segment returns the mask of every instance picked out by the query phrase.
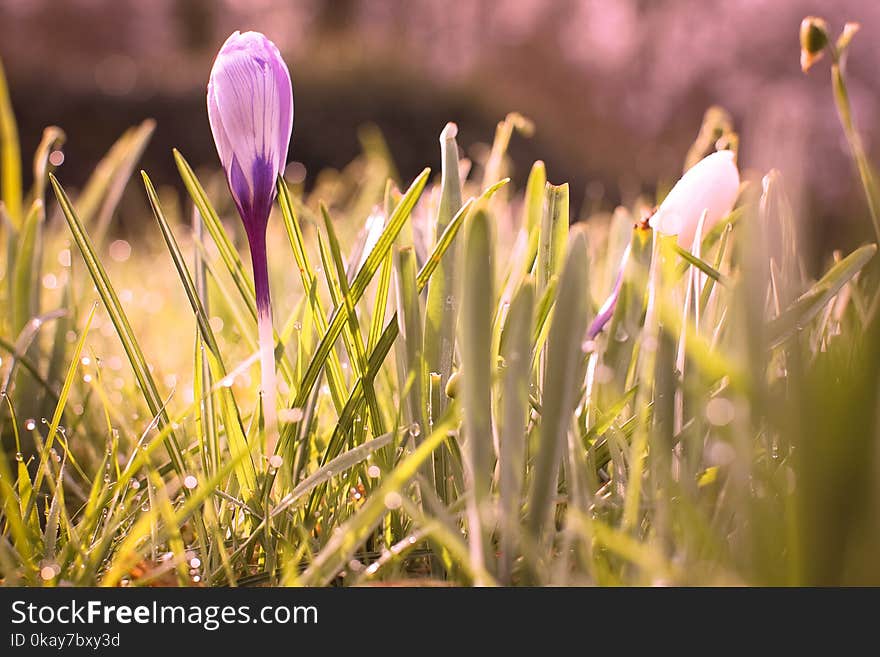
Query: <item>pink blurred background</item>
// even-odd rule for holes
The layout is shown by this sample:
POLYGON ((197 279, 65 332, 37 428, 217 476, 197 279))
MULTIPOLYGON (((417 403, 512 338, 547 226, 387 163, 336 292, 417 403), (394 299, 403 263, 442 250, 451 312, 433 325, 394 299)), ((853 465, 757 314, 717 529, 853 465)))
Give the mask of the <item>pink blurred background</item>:
POLYGON ((757 175, 774 166, 782 170, 804 225, 821 248, 848 246, 869 235, 866 215, 833 106, 827 61, 805 76, 799 71, 798 28, 802 16, 813 13, 827 17, 835 35, 849 19, 862 24, 850 53, 850 91, 868 148, 876 155, 880 54, 880 1, 871 0, 413 0, 0 0, 0 53, 10 81, 25 153, 33 151, 46 124, 58 124, 69 133, 63 177, 70 185, 81 183, 94 163, 124 128, 148 116, 158 119, 158 129, 145 157, 145 165, 161 183, 175 180, 170 151, 176 145, 197 165, 216 161, 204 107, 204 87, 215 51, 233 29, 261 29, 280 46, 291 67, 296 105, 292 158, 304 163, 310 176, 325 166, 342 166, 358 152, 357 127, 369 122, 380 126, 404 177, 439 163, 437 136, 447 120, 458 121, 462 146, 491 139, 495 123, 513 109, 535 120, 537 131, 531 139, 513 139, 514 176, 521 182, 534 158, 545 159, 553 182, 571 181, 576 207, 614 206, 677 176, 707 106, 718 103, 732 113, 741 136, 740 164, 757 175))

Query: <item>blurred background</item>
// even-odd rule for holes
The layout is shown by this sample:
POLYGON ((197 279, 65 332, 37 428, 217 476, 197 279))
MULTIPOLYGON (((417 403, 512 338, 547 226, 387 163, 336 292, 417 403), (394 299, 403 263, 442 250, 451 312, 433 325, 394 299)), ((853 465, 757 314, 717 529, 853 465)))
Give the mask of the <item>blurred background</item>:
MULTIPOLYGON (((457 121, 463 147, 491 141, 495 125, 508 111, 519 111, 536 122, 532 138, 514 137, 511 149, 514 179, 522 183, 533 160, 545 159, 551 181, 572 183, 573 215, 629 201, 677 178, 706 108, 716 103, 731 112, 740 135, 740 165, 758 176, 773 166, 782 170, 804 230, 820 255, 867 238, 870 225, 834 110, 827 61, 803 76, 799 67, 798 29, 802 16, 812 13, 827 17, 835 36, 848 19, 862 23, 850 53, 850 91, 868 150, 877 155, 877 105, 880 77, 880 1, 861 0, 311 0, 0 0, 0 56, 7 71, 25 154, 33 153, 45 125, 59 124, 69 135, 59 176, 65 185, 80 186, 101 156, 124 129, 150 116, 159 123, 142 163, 158 183, 178 184, 170 150, 177 146, 195 166, 216 163, 203 94, 214 54, 232 30, 260 29, 278 44, 289 63, 294 84, 295 120, 291 158, 304 164, 307 186, 321 168, 345 166, 359 151, 358 130, 369 123, 380 127, 404 180, 426 166, 439 167, 438 136, 446 121, 457 121)), ((131 231, 135 213, 120 212, 121 229, 131 231)), ((135 197, 142 218, 146 202, 135 197)))

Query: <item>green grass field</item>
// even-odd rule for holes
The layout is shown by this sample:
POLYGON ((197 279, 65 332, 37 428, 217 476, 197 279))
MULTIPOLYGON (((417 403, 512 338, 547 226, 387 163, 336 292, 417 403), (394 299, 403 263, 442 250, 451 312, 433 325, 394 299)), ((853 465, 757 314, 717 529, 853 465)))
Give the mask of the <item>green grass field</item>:
MULTIPOLYGON (((379 137, 364 140, 364 153, 342 171, 323 171, 308 192, 280 180, 268 237, 279 396, 277 443, 262 421, 255 297, 246 242, 220 170, 194 173, 182 153, 173 153, 188 198, 184 205, 137 168, 154 126, 148 121, 120 137, 82 189, 70 189, 52 163, 65 134, 51 127, 33 157, 19 152, 15 121, 0 71, 0 389, 0 581, 9 586, 214 586, 422 584, 481 585, 819 585, 880 583, 880 455, 877 451, 880 344, 877 244, 828 255, 820 278, 808 279, 799 257, 799 225, 786 200, 783 171, 743 180, 735 209, 685 248, 646 224, 659 196, 572 224, 568 185, 552 185, 553 163, 536 162, 523 189, 508 181, 508 143, 529 136, 529 120, 513 113, 500 123, 484 162, 462 161, 457 140, 479 141, 448 126, 439 139, 442 168, 402 181, 379 137), (142 192, 143 220, 131 242, 114 238, 114 213, 126 184, 142 192), (587 331, 611 291, 625 250, 618 300, 606 329, 590 340, 587 331), (23 190, 21 169, 33 162, 35 184, 23 190)), ((864 221, 877 223, 880 194, 848 108, 843 62, 853 29, 832 46, 815 40, 804 45, 830 55, 810 75, 831 75, 833 96, 865 192, 864 221)), ((739 142, 722 111, 712 110, 683 164, 739 142)))

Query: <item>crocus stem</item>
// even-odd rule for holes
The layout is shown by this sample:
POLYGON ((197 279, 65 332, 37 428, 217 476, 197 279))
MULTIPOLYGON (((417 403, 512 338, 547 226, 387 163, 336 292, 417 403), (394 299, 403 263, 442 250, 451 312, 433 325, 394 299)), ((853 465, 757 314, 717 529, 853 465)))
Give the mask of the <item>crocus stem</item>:
POLYGON ((258 326, 258 332, 261 368, 261 385, 260 389, 265 427, 267 453, 273 453, 277 437, 276 382, 274 347, 274 336, 270 295, 266 249, 265 231, 251 236, 250 245, 253 267, 258 326))

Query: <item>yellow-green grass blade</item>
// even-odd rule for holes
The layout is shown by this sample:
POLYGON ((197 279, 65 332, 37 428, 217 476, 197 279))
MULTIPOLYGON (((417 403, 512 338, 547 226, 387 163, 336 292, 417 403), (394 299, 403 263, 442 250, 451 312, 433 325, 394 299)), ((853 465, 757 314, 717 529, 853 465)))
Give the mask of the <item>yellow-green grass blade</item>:
POLYGON ((538 247, 536 281, 538 294, 543 294, 552 277, 559 275, 562 269, 568 239, 569 223, 569 188, 567 183, 562 185, 554 185, 547 183, 545 187, 543 208, 538 247))
MULTIPOLYGON (((454 247, 447 252, 428 286, 425 313, 424 348, 425 370, 430 375, 437 374, 439 378, 438 388, 444 390, 452 373, 458 305, 458 285, 456 271, 458 256, 454 247)), ((456 213, 462 207, 462 195, 459 168, 458 145, 456 139, 457 127, 450 122, 440 135, 442 169, 440 196, 437 214, 435 239, 439 239, 456 213)), ((446 405, 446 395, 438 395, 439 408, 431 409, 436 416, 441 415, 446 405)))
MULTIPOLYGON (((219 216, 209 200, 203 187, 190 166, 178 150, 174 149, 175 163, 189 195, 200 215, 202 220, 218 250, 219 255, 232 279, 255 325, 257 321, 257 312, 254 287, 251 278, 247 273, 239 255, 226 234, 219 216)), ((293 382, 293 368, 282 348, 280 355, 276 347, 276 357, 281 372, 287 382, 293 382)), ((279 335, 273 330, 273 334, 276 345, 279 341, 279 335)))
POLYGON ((549 331, 546 352, 546 363, 539 446, 535 461, 527 524, 530 537, 539 546, 546 545, 548 526, 556 508, 557 479, 569 427, 569 422, 576 405, 583 378, 584 355, 582 345, 592 312, 590 308, 586 241, 583 233, 577 232, 569 247, 558 287, 558 296, 549 331))
POLYGON ((156 127, 156 121, 147 118, 140 124, 127 130, 111 148, 96 168, 77 200, 79 215, 84 225, 92 225, 91 233, 96 244, 102 244, 110 227, 113 215, 121 200, 125 189, 156 127))
MULTIPOLYGON (((97 301, 92 306, 87 317, 79 338, 75 346, 69 369, 65 378, 49 427, 48 433, 40 457, 40 464, 47 462, 59 428, 71 389, 75 380, 82 353, 97 307, 97 301)), ((40 490, 45 472, 45 468, 39 467, 35 481, 35 490, 40 490)))
POLYGON ((624 267, 620 291, 606 334, 606 345, 602 358, 603 365, 612 371, 608 381, 600 385, 597 394, 599 409, 604 412, 606 406, 622 395, 632 371, 634 356, 644 320, 647 297, 647 286, 652 254, 653 235, 650 229, 637 226, 632 230, 630 245, 630 254, 624 267))
MULTIPOLYGON (((88 270, 119 337, 151 414, 159 417, 160 425, 165 426, 169 420, 156 384, 147 364, 146 359, 106 272, 98 257, 93 245, 69 198, 55 177, 50 174, 50 180, 61 208, 78 248, 82 255, 88 270)), ((184 471, 180 445, 173 430, 168 436, 167 450, 172 464, 177 473, 182 475, 184 471)))
POLYGON ((876 244, 869 244, 860 247, 829 269, 822 278, 803 294, 776 318, 769 323, 767 331, 771 346, 780 344, 800 329, 804 328, 822 309, 875 255, 878 248, 876 244))
POLYGON ((424 411, 427 391, 427 373, 424 368, 422 328, 423 324, 421 306, 417 281, 417 269, 415 253, 413 247, 405 247, 398 250, 396 255, 397 291, 397 312, 399 335, 402 340, 402 359, 401 366, 404 375, 400 391, 401 401, 408 409, 408 419, 419 425, 419 435, 427 423, 424 411), (403 384, 407 381, 413 381, 406 391, 403 384))
POLYGON ((48 182, 48 173, 55 168, 50 161, 51 153, 60 148, 66 140, 66 135, 62 129, 56 126, 50 126, 44 129, 42 138, 35 152, 33 166, 34 177, 32 190, 29 197, 31 203, 37 199, 45 201, 45 189, 48 182))
MULTIPOLYGON (((448 416, 436 426, 433 432, 410 454, 385 476, 381 484, 369 497, 359 511, 341 526, 331 537, 302 575, 301 584, 315 586, 326 585, 346 565, 358 548, 370 535, 386 513, 389 506, 394 506, 392 498, 396 495, 404 495, 403 489, 429 458, 434 450, 446 440, 448 433, 455 423, 454 413, 450 412, 448 416)), ((454 410, 454 406, 450 406, 450 411, 454 410)))
MULTIPOLYGON (((336 277, 342 297, 341 302, 345 304, 349 316, 347 325, 343 334, 346 338, 346 342, 349 355, 356 376, 362 376, 367 366, 366 346, 364 342, 356 310, 352 304, 349 292, 348 279, 339 241, 331 218, 326 206, 322 203, 320 208, 328 238, 328 243, 336 273, 336 277)), ((370 420, 374 435, 379 435, 385 432, 380 405, 371 381, 365 380, 365 391, 370 412, 370 420)), ((334 301, 335 306, 340 302, 334 301)))
MULTIPOLYGON (((214 376, 218 381, 227 376, 219 346, 182 253, 170 227, 162 212, 156 192, 147 174, 141 172, 151 207, 159 226, 196 319, 198 330, 209 351, 209 364, 214 370, 214 376)), ((224 424, 231 455, 241 466, 235 471, 242 489, 247 496, 253 491, 256 485, 256 468, 253 462, 252 454, 244 435, 239 410, 230 390, 224 386, 220 401, 224 411, 224 424), (247 457, 237 458, 243 453, 247 457)))
MULTIPOLYGON (((280 176, 277 183, 278 200, 290 244, 303 286, 303 291, 309 303, 311 323, 316 333, 323 336, 327 329, 326 317, 317 288, 317 277, 310 263, 304 240, 300 222, 294 208, 288 186, 280 176)), ((344 394, 340 392, 344 387, 344 380, 340 361, 335 349, 331 349, 328 354, 328 365, 327 370, 328 382, 338 411, 343 404, 344 394)), ((299 384, 301 377, 298 375, 295 385, 299 384)), ((298 393, 298 388, 294 387, 293 394, 298 393)), ((298 369, 302 368, 298 358, 298 369)))
POLYGON ((528 392, 530 380, 530 344, 534 311, 534 282, 527 279, 513 297, 501 341, 501 353, 503 365, 501 389, 497 400, 500 425, 499 436, 499 460, 498 505, 499 548, 500 553, 498 573, 502 582, 510 583, 520 530, 520 516, 524 477, 528 412, 528 392))
POLYGON ((17 127, 2 62, 0 62, 0 195, 13 226, 17 229, 23 223, 23 196, 20 147, 17 127))
POLYGON ((492 521, 491 512, 491 491, 494 457, 491 400, 495 357, 492 353, 492 310, 495 304, 493 243, 488 213, 484 207, 476 209, 469 223, 464 250, 461 287, 462 309, 459 341, 462 359, 463 378, 462 382, 463 394, 462 401, 465 433, 463 449, 470 476, 470 494, 468 498, 468 520, 471 560, 494 571, 493 548, 491 544, 492 521))
MULTIPOLYGON (((350 303, 353 307, 364 293, 375 272, 393 245, 396 238, 409 216, 426 184, 430 172, 427 168, 416 179, 395 209, 373 250, 365 260, 354 279, 349 292, 350 303)), ((327 330, 322 337, 305 373, 290 408, 303 408, 320 374, 326 364, 331 351, 343 328, 348 316, 344 306, 337 306, 329 320, 327 330)), ((296 427, 295 423, 289 423, 282 432, 279 448, 283 450, 288 448, 296 427)))
POLYGON ((11 284, 12 300, 12 328, 15 333, 20 332, 31 318, 39 312, 38 295, 40 288, 40 265, 39 261, 41 236, 45 213, 43 201, 38 199, 32 205, 19 232, 16 247, 15 262, 11 284))

